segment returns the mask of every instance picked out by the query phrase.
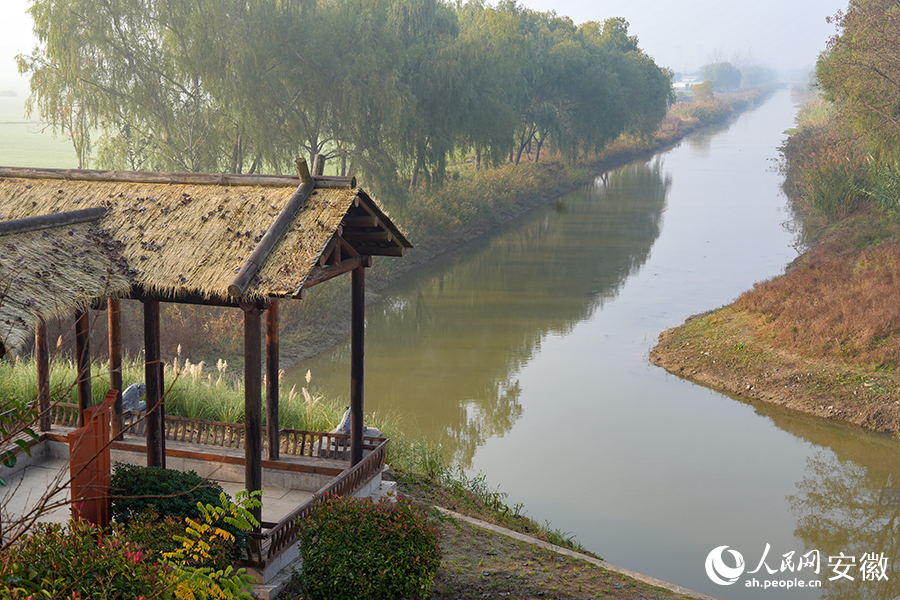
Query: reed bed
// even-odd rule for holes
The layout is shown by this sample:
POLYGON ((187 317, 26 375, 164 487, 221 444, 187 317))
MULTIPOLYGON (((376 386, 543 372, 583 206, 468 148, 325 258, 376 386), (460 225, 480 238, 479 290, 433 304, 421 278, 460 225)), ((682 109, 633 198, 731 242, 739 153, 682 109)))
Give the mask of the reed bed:
MULTIPOLYGON (((230 369, 227 361, 220 359, 211 368, 203 362, 195 363, 177 356, 164 365, 166 413, 188 418, 240 423, 244 422, 244 387, 241 369, 230 369)), ((440 444, 429 443, 406 433, 402 416, 395 412, 383 413, 373 412, 365 416, 365 424, 379 429, 390 440, 387 461, 395 468, 409 473, 434 477, 448 470, 440 444)), ((338 425, 348 404, 342 397, 333 397, 313 383, 312 374, 308 372, 305 387, 280 388, 280 428, 327 432, 338 425)), ((12 360, 0 360, 0 412, 32 401, 38 395, 35 359, 18 357, 12 360)), ((53 402, 77 403, 77 369, 74 361, 57 358, 51 361, 51 398, 53 402)), ((92 366, 92 397, 94 405, 101 402, 110 386, 108 365, 96 361, 92 366)), ((126 357, 123 361, 123 387, 144 380, 144 364, 138 360, 126 357)))

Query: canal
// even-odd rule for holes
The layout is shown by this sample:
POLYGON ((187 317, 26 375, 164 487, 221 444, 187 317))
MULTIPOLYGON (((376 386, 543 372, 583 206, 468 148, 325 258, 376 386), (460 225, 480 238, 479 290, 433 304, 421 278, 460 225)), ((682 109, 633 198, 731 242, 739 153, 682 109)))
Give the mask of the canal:
MULTIPOLYGON (((738 117, 727 127, 697 134, 650 160, 629 164, 432 264, 395 287, 367 313, 366 411, 402 414, 406 428, 436 442, 471 476, 483 472, 489 484, 508 494, 508 505, 522 504, 530 517, 576 536, 584 546, 613 563, 720 598, 857 598, 890 600, 900 594, 891 565, 898 558, 897 508, 879 503, 900 480, 900 444, 889 438, 757 403, 751 403, 684 381, 649 363, 648 354, 661 331, 679 324, 691 315, 729 303, 755 282, 778 275, 797 254, 797 240, 774 160, 797 111, 788 90, 778 91, 763 105, 738 117), (738 580, 729 586, 714 584, 705 567, 713 550, 722 546, 724 566, 737 568, 736 550, 745 561, 738 580), (886 564, 888 579, 864 580, 865 566, 886 564), (853 557, 852 577, 831 579, 853 557)), ((349 345, 344 344, 296 366, 287 376, 300 384, 309 369, 315 383, 336 394, 348 395, 349 345)))

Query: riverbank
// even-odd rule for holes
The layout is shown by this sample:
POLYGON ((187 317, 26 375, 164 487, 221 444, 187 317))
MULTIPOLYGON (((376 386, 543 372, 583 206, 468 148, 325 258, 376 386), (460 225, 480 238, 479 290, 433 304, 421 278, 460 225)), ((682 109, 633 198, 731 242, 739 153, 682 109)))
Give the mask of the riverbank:
POLYGON ((653 363, 678 376, 746 400, 763 401, 828 419, 843 421, 896 436, 900 431, 900 376, 897 370, 900 341, 900 254, 900 223, 874 208, 857 213, 827 228, 804 254, 792 263, 785 274, 754 286, 731 304, 690 318, 683 324, 663 332, 649 356, 653 363))
MULTIPOLYGON (((511 509, 502 503, 502 494, 484 488, 483 482, 450 480, 444 484, 425 476, 393 472, 399 479, 399 493, 425 506, 438 508, 435 514, 441 533, 441 560, 428 599, 480 600, 486 598, 608 598, 620 600, 638 600, 645 597, 666 600, 709 599, 709 597, 675 585, 613 565, 573 545, 521 513, 521 507, 511 509)), ((299 577, 295 576, 279 595, 277 600, 300 600, 305 597, 299 577)))

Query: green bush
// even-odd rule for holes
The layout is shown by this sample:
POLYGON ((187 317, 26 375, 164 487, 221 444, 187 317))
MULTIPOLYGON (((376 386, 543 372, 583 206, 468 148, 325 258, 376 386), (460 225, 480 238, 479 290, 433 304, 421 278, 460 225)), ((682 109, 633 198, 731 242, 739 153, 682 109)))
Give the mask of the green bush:
POLYGON ((300 525, 300 552, 303 559, 302 579, 305 592, 312 600, 338 597, 348 600, 370 600, 425 597, 433 582, 435 573, 440 563, 439 531, 421 507, 406 499, 399 499, 394 505, 388 502, 374 503, 370 500, 341 497, 329 499, 315 507, 310 518, 300 525))
MULTIPOLYGON (((156 467, 137 466, 117 463, 111 478, 111 503, 110 516, 114 520, 127 525, 133 519, 147 512, 174 517, 180 526, 184 527, 184 519, 202 520, 202 515, 197 503, 217 505, 223 490, 218 483, 203 478, 193 471, 184 472, 156 467)), ((231 550, 232 559, 238 559, 247 545, 247 537, 243 531, 226 524, 222 527, 234 536, 234 546, 231 550)))
POLYGON ((126 524, 134 517, 151 510, 160 515, 172 516, 183 523, 184 518, 198 519, 201 515, 196 503, 217 504, 223 489, 216 483, 202 478, 193 471, 184 472, 156 467, 139 466, 116 463, 111 480, 112 497, 110 514, 113 520, 126 524))
POLYGON ((111 531, 102 533, 93 525, 85 521, 72 520, 65 526, 57 524, 39 524, 0 556, 0 598, 38 598, 127 599, 169 597, 165 574, 157 561, 148 556, 139 545, 128 540, 121 527, 114 524, 111 531))

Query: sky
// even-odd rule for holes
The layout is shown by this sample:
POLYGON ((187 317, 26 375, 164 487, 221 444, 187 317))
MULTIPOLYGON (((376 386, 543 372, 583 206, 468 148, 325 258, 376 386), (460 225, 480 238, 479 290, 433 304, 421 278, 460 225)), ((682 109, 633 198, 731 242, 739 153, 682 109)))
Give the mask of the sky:
MULTIPOLYGON (((629 32, 639 37, 639 44, 659 65, 684 73, 692 72, 704 64, 721 60, 768 65, 779 71, 781 77, 787 77, 791 72, 812 67, 835 28, 824 20, 839 9, 846 9, 849 0, 747 0, 740 2, 725 0, 690 0, 679 2, 667 0, 520 0, 521 4, 539 11, 555 11, 558 15, 570 17, 577 25, 586 21, 601 21, 613 17, 623 17, 630 23, 629 32)), ((0 90, 11 89, 23 95, 28 91, 27 80, 18 76, 14 58, 16 54, 29 52, 37 44, 32 32, 33 24, 27 12, 30 0, 2 0, 0 10, 0 90)))

